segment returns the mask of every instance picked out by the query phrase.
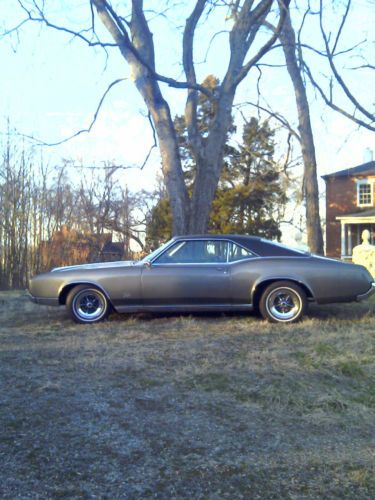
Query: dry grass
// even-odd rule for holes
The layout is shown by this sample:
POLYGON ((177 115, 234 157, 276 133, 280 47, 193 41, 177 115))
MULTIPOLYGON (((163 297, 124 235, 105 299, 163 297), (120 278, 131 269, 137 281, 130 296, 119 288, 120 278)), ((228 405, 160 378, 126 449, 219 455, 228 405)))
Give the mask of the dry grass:
POLYGON ((309 318, 297 325, 271 325, 248 315, 140 316, 113 315, 106 323, 89 326, 72 324, 64 310, 35 306, 17 292, 0 294, 0 405, 0 497, 5 498, 317 498, 373 498, 375 487, 375 302, 311 308, 309 318))

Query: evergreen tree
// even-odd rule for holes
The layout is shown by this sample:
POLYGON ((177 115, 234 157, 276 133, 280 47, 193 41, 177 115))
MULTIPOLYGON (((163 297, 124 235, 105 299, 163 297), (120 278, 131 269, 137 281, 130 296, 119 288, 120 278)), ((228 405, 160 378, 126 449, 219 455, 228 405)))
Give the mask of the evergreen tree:
POLYGON ((286 180, 273 160, 274 150, 274 132, 270 127, 268 122, 259 123, 255 117, 244 125, 242 144, 231 151, 221 177, 212 208, 209 226, 210 232, 225 233, 249 234, 262 236, 272 239, 280 239, 279 219, 287 200, 286 193, 286 180))
MULTIPOLYGON (((258 235, 273 239, 281 237, 278 221, 286 203, 286 179, 274 161, 274 132, 267 121, 261 123, 254 117, 243 128, 242 144, 236 147, 225 144, 224 165, 212 207, 209 223, 209 233, 230 233, 258 235)), ((158 194, 159 200, 149 214, 146 232, 148 246, 154 247, 172 236, 172 217, 170 207, 165 190, 159 190, 158 194)), ((174 122, 177 133, 186 184, 190 190, 195 178, 196 162, 188 141, 184 116, 177 116, 174 122)), ((200 132, 204 138, 210 127, 210 122, 215 114, 211 103, 202 93, 198 109, 198 120, 200 132)), ((211 75, 204 80, 204 85, 214 92, 220 81, 211 75)), ((236 131, 233 121, 228 133, 228 139, 236 131)))

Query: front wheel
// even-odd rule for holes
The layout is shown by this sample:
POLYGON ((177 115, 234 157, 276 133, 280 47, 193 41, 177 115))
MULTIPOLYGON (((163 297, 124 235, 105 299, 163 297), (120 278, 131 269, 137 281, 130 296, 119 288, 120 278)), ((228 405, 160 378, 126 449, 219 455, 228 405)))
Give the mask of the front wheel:
POLYGON ((73 320, 79 323, 93 323, 102 320, 108 316, 110 308, 110 305, 108 300, 102 291, 93 286, 87 285, 80 285, 75 287, 69 292, 66 303, 67 308, 73 320))
POLYGON ((261 297, 259 304, 259 309, 262 316, 270 322, 279 323, 295 322, 301 319, 307 309, 307 299, 306 294, 302 288, 294 283, 286 281, 279 281, 273 283, 266 288, 261 297))

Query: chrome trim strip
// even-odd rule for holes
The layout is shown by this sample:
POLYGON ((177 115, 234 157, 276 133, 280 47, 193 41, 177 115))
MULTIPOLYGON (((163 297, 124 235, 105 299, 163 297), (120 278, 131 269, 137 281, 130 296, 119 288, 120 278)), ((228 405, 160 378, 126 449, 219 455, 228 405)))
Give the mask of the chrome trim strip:
POLYGON ((188 312, 193 311, 197 312, 202 311, 249 311, 253 310, 253 304, 182 304, 180 305, 116 305, 114 306, 117 312, 145 312, 149 311, 156 312, 188 312))
MULTIPOLYGON (((152 262, 152 267, 158 266, 160 267, 167 266, 215 266, 219 267, 225 265, 231 265, 240 263, 245 262, 249 262, 267 259, 293 259, 298 258, 296 259, 304 258, 304 255, 298 256, 259 256, 255 255, 252 257, 246 258, 234 261, 228 262, 219 262, 211 263, 213 262, 201 263, 165 263, 159 264, 152 262)), ((280 279, 286 279, 288 278, 282 277, 277 278, 280 279)), ((243 249, 247 250, 246 248, 243 249)))
POLYGON ((168 267, 173 266, 171 267, 178 266, 192 266, 196 267, 203 266, 217 267, 219 268, 227 265, 231 263, 226 262, 217 262, 213 263, 213 262, 202 263, 198 262, 186 263, 162 263, 160 264, 156 263, 151 266, 153 267, 168 267))

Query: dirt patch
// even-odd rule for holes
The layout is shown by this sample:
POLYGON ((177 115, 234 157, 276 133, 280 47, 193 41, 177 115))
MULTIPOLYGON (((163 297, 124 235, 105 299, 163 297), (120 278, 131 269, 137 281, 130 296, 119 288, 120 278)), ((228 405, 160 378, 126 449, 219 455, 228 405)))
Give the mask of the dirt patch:
POLYGON ((318 308, 313 306, 307 319, 298 325, 271 325, 250 315, 140 315, 136 316, 114 315, 107 322, 89 326, 72 324, 64 310, 37 306, 18 293, 0 293, 0 460, 0 494, 2 498, 350 498, 372 498, 375 486, 375 306, 374 302, 318 308))

